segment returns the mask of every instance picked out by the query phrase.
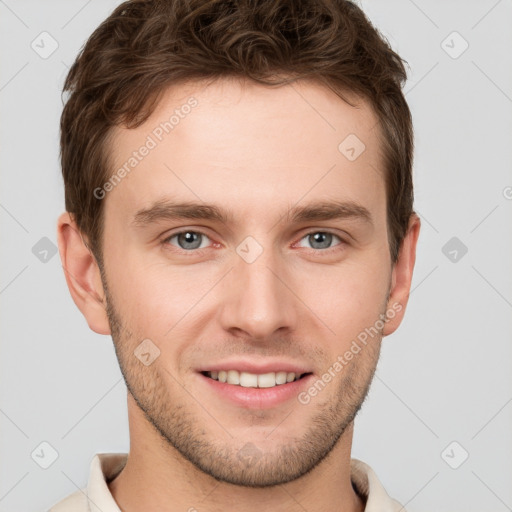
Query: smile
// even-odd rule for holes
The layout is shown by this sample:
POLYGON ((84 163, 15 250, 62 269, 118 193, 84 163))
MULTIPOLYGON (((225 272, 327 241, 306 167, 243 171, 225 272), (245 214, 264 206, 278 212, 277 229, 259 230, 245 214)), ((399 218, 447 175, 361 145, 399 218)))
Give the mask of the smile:
POLYGON ((234 370, 221 370, 219 371, 210 371, 202 372, 205 376, 223 383, 249 388, 269 388, 289 383, 300 379, 308 373, 300 373, 281 371, 258 374, 234 370))

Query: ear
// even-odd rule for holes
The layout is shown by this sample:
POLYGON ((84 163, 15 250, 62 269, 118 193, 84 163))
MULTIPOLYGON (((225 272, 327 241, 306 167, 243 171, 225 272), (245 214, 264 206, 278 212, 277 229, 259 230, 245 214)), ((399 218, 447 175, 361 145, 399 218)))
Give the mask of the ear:
POLYGON ((420 230, 420 218, 414 213, 410 217, 408 228, 399 252, 398 258, 393 268, 390 294, 387 306, 388 319, 383 329, 383 335, 386 336, 393 333, 398 327, 402 321, 408 301, 411 285, 416 256, 416 250, 417 242, 420 230))
POLYGON ((71 215, 67 212, 61 214, 58 220, 57 230, 58 246, 68 288, 75 303, 84 316, 90 328, 98 334, 110 334, 110 328, 106 311, 106 301, 99 267, 95 258, 90 250, 86 245, 71 215))

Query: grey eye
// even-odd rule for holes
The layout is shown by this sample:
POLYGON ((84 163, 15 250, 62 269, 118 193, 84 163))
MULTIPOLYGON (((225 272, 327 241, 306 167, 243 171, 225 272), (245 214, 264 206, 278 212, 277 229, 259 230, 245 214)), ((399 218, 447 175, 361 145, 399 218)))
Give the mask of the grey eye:
POLYGON ((172 244, 172 240, 176 239, 178 247, 184 250, 192 250, 204 247, 203 243, 204 239, 209 240, 204 234, 198 232, 192 231, 183 231, 185 232, 178 233, 168 238, 168 242, 172 244))
POLYGON ((330 248, 334 239, 342 240, 338 236, 328 232, 323 232, 319 231, 308 234, 301 240, 307 240, 310 248, 315 249, 326 249, 330 248))

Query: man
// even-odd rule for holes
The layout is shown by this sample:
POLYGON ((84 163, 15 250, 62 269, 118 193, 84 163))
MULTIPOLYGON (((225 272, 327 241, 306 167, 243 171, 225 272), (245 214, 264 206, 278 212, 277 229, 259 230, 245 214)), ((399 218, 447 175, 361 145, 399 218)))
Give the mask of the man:
POLYGON ((368 392, 380 352, 381 338, 395 331, 403 318, 411 283, 420 221, 413 211, 411 116, 400 88, 405 79, 404 65, 354 4, 341 0, 238 1, 143 0, 124 2, 92 35, 69 72, 64 89, 70 93, 61 119, 61 152, 67 211, 58 219, 59 250, 71 295, 94 332, 111 335, 127 387, 130 437, 130 454, 97 454, 92 461, 88 485, 54 506, 51 511, 291 511, 384 512, 404 509, 389 497, 369 465, 350 457, 354 419, 368 392))

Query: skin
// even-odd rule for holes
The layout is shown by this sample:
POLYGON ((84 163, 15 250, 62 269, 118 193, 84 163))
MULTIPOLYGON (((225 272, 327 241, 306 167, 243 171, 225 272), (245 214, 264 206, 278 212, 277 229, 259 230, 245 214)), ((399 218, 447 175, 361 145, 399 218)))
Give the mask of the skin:
POLYGON ((381 147, 376 116, 362 99, 356 109, 322 86, 305 81, 272 89, 255 83, 224 79, 208 84, 196 82, 169 88, 151 117, 136 129, 115 128, 111 145, 114 173, 160 124, 193 95, 198 103, 104 199, 103 274, 68 212, 61 215, 58 225, 59 247, 69 289, 92 330, 112 336, 127 387, 131 451, 126 466, 109 487, 122 511, 231 510, 235 503, 238 511, 363 511, 364 503, 351 486, 350 463, 354 418, 365 397, 377 364, 382 337, 394 332, 402 320, 409 294, 420 222, 413 214, 396 265, 390 259, 381 147), (395 312, 354 358, 306 405, 294 398, 272 408, 251 408, 237 405, 211 389, 197 370, 233 357, 256 362, 279 358, 302 364, 319 379, 350 346, 353 340, 393 308, 395 312), (232 218, 226 223, 210 219, 162 219, 141 225, 133 224, 135 214, 163 199, 176 202, 197 201, 229 210, 232 218), (359 217, 293 222, 285 216, 290 208, 318 202, 343 201, 362 206, 370 213, 371 223, 359 217), (367 146, 357 160, 349 161, 337 147, 352 132, 367 146), (143 339, 150 339, 161 354, 147 367, 133 354, 143 339), (250 235, 264 250, 254 262, 248 263, 235 250, 250 235), (183 231, 199 232, 200 249, 186 249, 184 237, 171 236, 183 231), (322 244, 309 235, 327 232, 335 235, 322 244), (255 456, 246 458, 248 443, 255 456))

